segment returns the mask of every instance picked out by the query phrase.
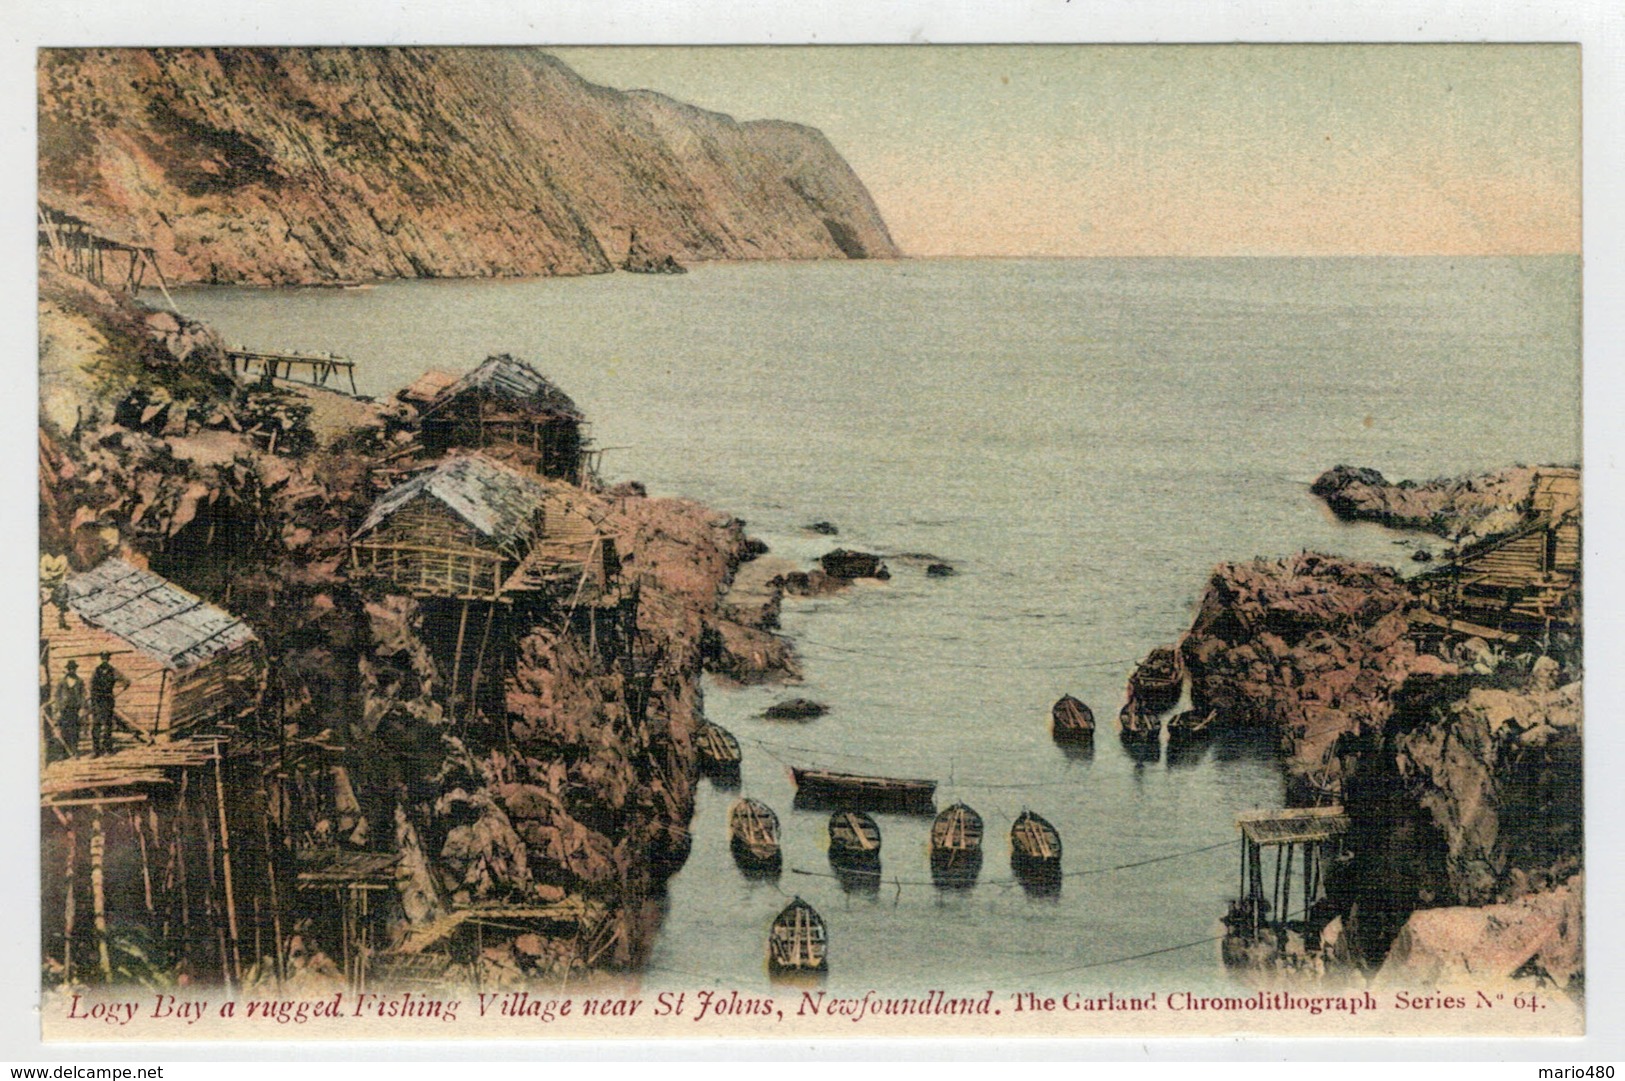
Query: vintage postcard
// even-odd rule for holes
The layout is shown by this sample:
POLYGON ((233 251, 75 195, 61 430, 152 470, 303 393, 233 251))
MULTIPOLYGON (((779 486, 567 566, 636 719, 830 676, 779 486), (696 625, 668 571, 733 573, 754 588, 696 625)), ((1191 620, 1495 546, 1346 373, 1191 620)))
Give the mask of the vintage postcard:
POLYGON ((1573 1036, 1585 1032, 1579 48, 1568 44, 1152 46, 45 48, 38 53, 38 973, 48 1041, 983 1036, 1573 1036))

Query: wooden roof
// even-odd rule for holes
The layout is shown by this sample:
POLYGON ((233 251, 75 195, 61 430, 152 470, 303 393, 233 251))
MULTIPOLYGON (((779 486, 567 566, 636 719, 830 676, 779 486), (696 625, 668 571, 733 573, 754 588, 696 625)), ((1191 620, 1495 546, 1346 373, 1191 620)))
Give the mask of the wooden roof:
POLYGON ((360 538, 421 495, 434 498, 482 534, 504 546, 516 540, 528 541, 534 528, 534 516, 547 499, 548 491, 537 478, 479 454, 462 454, 445 459, 434 468, 396 486, 377 500, 353 537, 360 538))
POLYGON ((535 411, 565 416, 577 420, 584 418, 572 399, 525 361, 504 354, 491 357, 443 391, 425 410, 425 415, 430 415, 444 408, 451 402, 469 392, 480 391, 535 411))
POLYGON ((68 607, 85 622, 129 643, 132 647, 175 670, 193 667, 218 655, 234 651, 257 638, 245 622, 157 575, 134 567, 120 559, 110 558, 92 570, 67 578, 68 607))
POLYGON ((1250 811, 1238 814, 1236 820, 1238 827, 1249 840, 1258 845, 1273 845, 1322 841, 1338 837, 1347 831, 1351 821, 1341 805, 1324 807, 1250 811))

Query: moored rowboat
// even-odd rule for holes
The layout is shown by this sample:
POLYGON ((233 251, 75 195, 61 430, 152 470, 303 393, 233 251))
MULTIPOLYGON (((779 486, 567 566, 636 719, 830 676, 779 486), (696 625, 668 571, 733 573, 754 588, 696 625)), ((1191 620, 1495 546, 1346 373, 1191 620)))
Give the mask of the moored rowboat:
POLYGON ((741 862, 762 866, 777 865, 781 859, 778 818, 771 808, 755 799, 744 798, 735 802, 730 810, 729 819, 730 840, 735 855, 741 862))
POLYGON ((1154 648, 1136 668, 1128 682, 1128 700, 1130 705, 1137 705, 1144 711, 1156 714, 1165 712, 1177 704, 1182 692, 1184 675, 1178 652, 1172 647, 1163 646, 1154 648))
POLYGON ((906 813, 930 814, 934 812, 935 780, 905 779, 791 767, 790 771, 797 788, 796 802, 799 807, 829 806, 865 810, 885 810, 906 813))
POLYGON ((779 914, 771 924, 768 937, 768 966, 773 975, 827 972, 827 932, 823 920, 813 908, 797 896, 779 914))
POLYGON ((1019 870, 1025 868, 1034 870, 1059 866, 1063 847, 1057 830, 1043 817, 1024 809, 1011 827, 1012 865, 1019 870))
POLYGON ((831 815, 828 825, 831 860, 870 863, 878 861, 881 845, 881 837, 879 829, 873 818, 864 812, 852 810, 837 810, 831 815))
POLYGON ((729 731, 709 721, 700 723, 695 733, 694 742, 703 765, 714 767, 738 766, 742 757, 738 741, 729 731))
POLYGON ((1059 742, 1079 742, 1093 740, 1095 728, 1095 719, 1089 707, 1079 699, 1069 694, 1063 696, 1052 706, 1052 737, 1059 742))

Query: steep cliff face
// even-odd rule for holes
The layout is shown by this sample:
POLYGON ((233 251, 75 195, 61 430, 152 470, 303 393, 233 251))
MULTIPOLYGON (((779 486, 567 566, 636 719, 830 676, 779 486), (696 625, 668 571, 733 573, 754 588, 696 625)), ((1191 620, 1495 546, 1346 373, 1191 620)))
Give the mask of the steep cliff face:
POLYGON ((887 257, 899 254, 865 188, 826 139, 813 129, 776 122, 738 122, 646 92, 625 93, 589 84, 551 56, 529 49, 309 49, 53 50, 42 54, 39 72, 41 200, 85 219, 108 237, 153 246, 166 275, 185 281, 291 283, 345 278, 576 274, 606 271, 624 255, 631 234, 681 260, 887 257))

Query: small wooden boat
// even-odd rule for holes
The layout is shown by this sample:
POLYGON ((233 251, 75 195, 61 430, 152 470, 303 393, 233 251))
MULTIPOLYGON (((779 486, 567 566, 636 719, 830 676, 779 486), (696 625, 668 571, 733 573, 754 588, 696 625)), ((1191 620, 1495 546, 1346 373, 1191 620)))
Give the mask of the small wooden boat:
POLYGON ((779 914, 771 924, 768 937, 768 964, 770 972, 775 975, 813 974, 828 972, 828 941, 826 928, 822 919, 812 907, 797 896, 779 914))
POLYGON ((700 724, 695 733, 695 746, 703 766, 714 768, 738 767, 742 757, 739 743, 732 734, 720 726, 707 721, 700 724))
POLYGON ((1130 677, 1128 685, 1129 704, 1137 704, 1144 711, 1156 714, 1163 713, 1177 705, 1183 689, 1184 674, 1177 650, 1172 647, 1155 647, 1138 666, 1130 677))
POLYGON ((1141 710, 1135 702, 1131 701, 1119 713, 1119 736, 1122 744, 1132 757, 1142 761, 1154 761, 1161 755, 1161 720, 1157 714, 1141 710))
POLYGON ((967 885, 973 882, 980 869, 982 854, 983 821, 980 815, 963 802, 957 802, 938 814, 933 823, 930 835, 931 869, 939 885, 967 885))
POLYGON ((734 803, 729 813, 729 827, 731 846, 737 860, 742 864, 757 868, 776 868, 782 860, 779 842, 779 824, 777 816, 768 806, 754 799, 742 798, 734 803))
POLYGON ((1205 713, 1200 713, 1195 710, 1186 710, 1169 719, 1167 726, 1170 745, 1196 743, 1214 735, 1217 710, 1210 710, 1205 713))
POLYGON ((1059 834, 1047 820, 1033 812, 1024 809, 1011 827, 1012 864, 1019 869, 1024 867, 1034 869, 1049 867, 1059 868, 1062 852, 1062 846, 1059 834))
POLYGON ((828 827, 830 860, 839 862, 871 864, 878 863, 881 846, 881 837, 879 829, 872 817, 862 811, 848 810, 837 810, 830 816, 828 827))
POLYGON ((1093 740, 1095 729, 1095 719, 1089 706, 1067 693, 1052 706, 1052 736, 1058 742, 1084 742, 1093 740))
POLYGON ((829 807, 925 814, 934 813, 935 780, 903 779, 791 767, 790 771, 797 788, 796 806, 803 808, 829 807))

